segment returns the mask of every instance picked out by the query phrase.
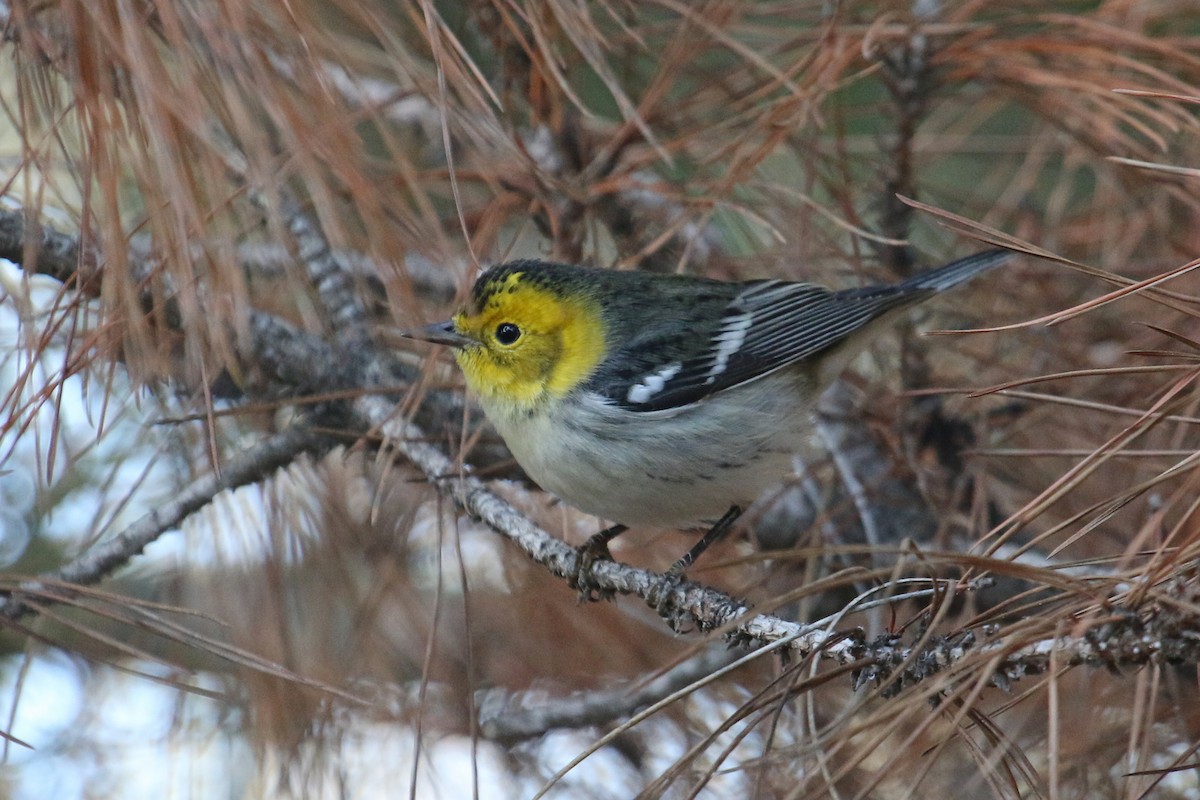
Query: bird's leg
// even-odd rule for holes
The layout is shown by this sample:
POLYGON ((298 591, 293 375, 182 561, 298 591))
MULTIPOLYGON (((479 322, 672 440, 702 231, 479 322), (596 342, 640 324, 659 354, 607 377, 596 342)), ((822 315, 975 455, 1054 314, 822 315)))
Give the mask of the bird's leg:
POLYGON ((647 595, 647 603, 656 609, 661 616, 665 616, 667 596, 683 581, 686 571, 707 548, 725 536, 744 512, 740 506, 733 505, 691 548, 670 567, 661 580, 647 595))
POLYGON ((597 560, 613 560, 607 543, 629 529, 626 525, 617 524, 593 534, 577 551, 578 556, 576 573, 572 578, 569 585, 579 591, 580 601, 588 602, 612 598, 613 592, 596 588, 591 574, 593 565, 597 560))
POLYGON ((708 547, 725 536, 742 514, 744 510, 739 506, 733 505, 703 536, 696 544, 670 567, 667 574, 682 577, 685 572, 708 547))

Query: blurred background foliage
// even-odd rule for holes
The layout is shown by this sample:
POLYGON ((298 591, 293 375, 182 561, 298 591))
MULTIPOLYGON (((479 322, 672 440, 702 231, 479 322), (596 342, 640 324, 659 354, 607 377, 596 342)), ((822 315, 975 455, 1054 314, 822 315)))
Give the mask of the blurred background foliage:
MULTIPOLYGON (((252 309, 336 340, 345 333, 321 299, 303 230, 319 228, 377 332, 445 317, 479 267, 518 256, 731 278, 779 277, 845 286, 896 278, 982 246, 962 233, 994 230, 1087 267, 1025 258, 921 316, 921 328, 1016 327, 977 335, 924 338, 907 329, 879 343, 823 408, 818 438, 832 451, 761 508, 749 535, 727 543, 695 577, 801 620, 817 619, 897 574, 969 573, 968 548, 995 556, 996 589, 955 606, 944 629, 989 620, 1013 624, 1014 644, 1098 626, 1122 592, 1187 579, 1195 554, 1196 280, 1184 273, 1150 291, 1069 313, 1119 286, 1174 271, 1198 255, 1200 8, 1183 0, 1085 2, 509 1, 51 0, 0 3, 0 149, 3 202, 84 242, 78 275, 66 284, 14 268, 3 273, 4 383, 0 419, 6 586, 70 563, 322 399, 322 385, 299 397, 252 357, 252 309), (1070 376, 972 398, 976 390, 1064 373, 1070 376), (963 219, 914 210, 899 195, 963 219), (1092 581, 1062 588, 1068 570, 1092 581)), ((3 638, 11 735, 37 746, 10 745, 4 783, 10 796, 248 796, 529 796, 634 711, 621 694, 679 663, 701 675, 719 661, 701 636, 677 637, 636 601, 577 606, 572 591, 449 504, 362 431, 337 431, 338 447, 296 460, 267 480, 220 496, 103 583, 8 628, 3 638), (613 715, 552 724, 520 741, 479 735, 480 721, 609 690, 613 715)), ((885 700, 837 675, 762 657, 621 733, 555 784, 550 796, 874 797, 953 796, 1195 797, 1195 670, 1158 666, 1118 676, 1077 668, 929 706, 943 685, 885 700)), ((529 487, 456 393, 454 372, 413 349, 411 381, 427 393, 425 428, 550 530, 579 542, 598 526, 529 487)), ((663 569, 690 539, 641 533, 617 557, 663 569)), ((870 633, 921 628, 921 602, 847 616, 870 633)))

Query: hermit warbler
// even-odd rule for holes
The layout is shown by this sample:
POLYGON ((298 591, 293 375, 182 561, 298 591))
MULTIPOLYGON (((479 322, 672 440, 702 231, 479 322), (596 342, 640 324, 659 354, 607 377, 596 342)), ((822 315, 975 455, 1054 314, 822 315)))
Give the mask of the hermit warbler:
POLYGON ((677 578, 706 546, 729 528, 742 510, 793 470, 793 455, 810 450, 811 413, 819 394, 895 313, 1009 260, 1009 251, 982 252, 895 284, 836 291, 814 284, 771 280, 735 282, 521 260, 495 266, 478 277, 467 305, 450 320, 405 333, 411 337, 451 346, 471 390, 525 472, 545 489, 583 511, 620 524, 594 535, 581 553, 581 576, 596 557, 607 557, 607 542, 630 525, 681 528, 711 527, 703 539, 671 568, 677 578))

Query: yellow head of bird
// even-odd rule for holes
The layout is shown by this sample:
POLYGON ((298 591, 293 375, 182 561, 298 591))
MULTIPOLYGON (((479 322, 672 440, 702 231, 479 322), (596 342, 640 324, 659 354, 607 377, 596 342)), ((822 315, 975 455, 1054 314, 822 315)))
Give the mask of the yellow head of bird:
POLYGON ((447 322, 427 327, 411 336, 454 346, 456 358, 470 387, 489 413, 527 413, 549 400, 565 395, 585 381, 604 357, 607 337, 598 302, 589 296, 574 296, 558 287, 549 287, 525 270, 491 277, 485 274, 474 289, 472 302, 447 322))

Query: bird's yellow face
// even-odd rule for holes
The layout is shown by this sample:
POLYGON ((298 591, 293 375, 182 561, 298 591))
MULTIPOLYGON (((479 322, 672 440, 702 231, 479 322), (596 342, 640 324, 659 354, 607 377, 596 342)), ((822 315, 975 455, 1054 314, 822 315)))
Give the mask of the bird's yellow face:
POLYGON ((454 352, 468 384, 489 413, 527 413, 545 401, 565 395, 586 380, 605 355, 605 328, 598 304, 589 297, 567 297, 525 278, 525 273, 516 272, 478 292, 475 303, 454 316, 449 326, 464 339, 454 352))

